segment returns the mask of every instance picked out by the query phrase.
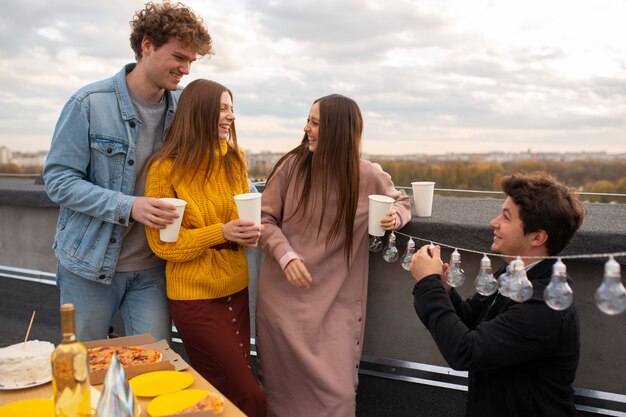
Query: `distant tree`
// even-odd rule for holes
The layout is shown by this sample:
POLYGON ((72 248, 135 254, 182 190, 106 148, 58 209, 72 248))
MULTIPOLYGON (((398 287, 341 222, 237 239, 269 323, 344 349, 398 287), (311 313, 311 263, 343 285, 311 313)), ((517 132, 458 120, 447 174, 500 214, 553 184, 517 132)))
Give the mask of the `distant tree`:
POLYGON ((26 166, 22 167, 22 173, 27 174, 41 174, 43 169, 43 167, 38 165, 34 166, 26 166))
POLYGON ((13 163, 6 163, 4 164, 0 164, 0 173, 21 173, 21 170, 19 166, 13 163))

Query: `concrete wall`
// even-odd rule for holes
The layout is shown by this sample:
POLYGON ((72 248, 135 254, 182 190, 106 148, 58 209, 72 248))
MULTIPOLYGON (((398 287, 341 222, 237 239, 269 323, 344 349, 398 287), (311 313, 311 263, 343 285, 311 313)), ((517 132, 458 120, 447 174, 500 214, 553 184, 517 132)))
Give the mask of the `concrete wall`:
MULTIPOLYGON (((364 355, 436 365, 447 366, 428 333, 413 311, 411 294, 414 282, 409 274, 397 263, 389 264, 382 259, 381 252, 370 256, 370 272, 369 295, 364 355)), ((594 294, 602 279, 604 259, 566 260, 568 271, 575 280, 574 290, 580 313, 582 352, 576 387, 616 393, 626 395, 626 316, 609 316, 600 312, 595 305, 594 294)), ((45 200, 42 188, 35 188, 28 194, 13 194, 0 184, 0 265, 50 272, 54 272, 55 260, 51 247, 58 211, 56 207, 45 200)), ((502 200, 454 198, 435 196, 433 216, 427 219, 414 218, 401 232, 412 236, 481 251, 488 250, 491 233, 486 226, 489 219, 498 213, 502 200)), ((590 211, 583 227, 566 253, 587 254, 626 251, 626 205, 589 204, 590 211)), ((478 270, 480 254, 462 252, 464 269, 467 275, 466 283, 460 291, 468 297, 473 293, 473 279, 478 270)), ((402 252, 407 238, 399 235, 398 241, 402 252)), ((443 257, 448 258, 451 250, 445 249, 443 257)), ((501 261, 493 258, 494 268, 501 261)), ((619 259, 623 264, 626 258, 619 259)))

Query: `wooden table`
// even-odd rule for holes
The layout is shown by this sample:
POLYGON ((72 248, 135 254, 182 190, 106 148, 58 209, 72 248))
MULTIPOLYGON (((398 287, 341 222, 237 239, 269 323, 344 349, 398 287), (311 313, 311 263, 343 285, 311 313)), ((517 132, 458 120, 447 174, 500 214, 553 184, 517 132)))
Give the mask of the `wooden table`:
MULTIPOLYGON (((10 390, 0 391, 0 406, 17 401, 21 400, 39 398, 52 398, 52 384, 49 383, 35 387, 17 390, 10 390)), ((188 389, 206 389, 215 392, 220 392, 207 381, 191 367, 181 372, 185 372, 191 374, 194 378, 194 382, 188 389)), ((225 397, 225 406, 221 417, 245 417, 245 414, 236 407, 228 398, 225 397)), ((142 410, 141 417, 149 417, 146 411, 147 405, 153 398, 138 397, 139 402, 142 410)), ((100 391, 103 385, 98 385, 94 387, 100 391)), ((191 416, 194 414, 188 414, 191 416)))

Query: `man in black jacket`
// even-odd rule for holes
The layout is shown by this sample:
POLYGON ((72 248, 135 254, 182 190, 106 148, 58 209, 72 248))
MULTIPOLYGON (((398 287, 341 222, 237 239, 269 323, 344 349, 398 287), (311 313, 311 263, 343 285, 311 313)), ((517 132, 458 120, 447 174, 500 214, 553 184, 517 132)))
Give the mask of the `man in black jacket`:
MULTIPOLYGON (((562 311, 551 310, 543 301, 543 291, 549 282, 555 260, 541 258, 557 255, 568 243, 582 223, 585 212, 584 207, 576 195, 550 175, 544 173, 513 174, 502 179, 502 188, 507 196, 500 214, 490 222, 494 235, 491 250, 510 262, 519 256, 525 263, 528 278, 533 284, 533 297, 524 303, 518 303, 497 293, 490 296, 476 295, 464 302, 457 292, 445 283, 444 272, 447 265, 442 266, 439 246, 429 251, 428 245, 423 247, 414 255, 411 264, 411 272, 417 282, 413 292, 415 309, 423 324, 428 328, 443 356, 453 369, 469 371, 469 386, 466 416, 495 417, 517 416, 524 417, 544 416, 548 417, 575 416, 573 383, 578 365, 580 348, 578 315, 574 305, 562 311)), ((503 267, 495 276, 506 272, 503 267)))

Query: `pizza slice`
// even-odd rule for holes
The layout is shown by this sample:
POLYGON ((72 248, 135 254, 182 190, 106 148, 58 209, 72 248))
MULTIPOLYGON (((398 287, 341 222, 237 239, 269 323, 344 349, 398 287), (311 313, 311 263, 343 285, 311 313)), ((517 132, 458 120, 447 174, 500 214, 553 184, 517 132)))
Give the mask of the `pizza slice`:
POLYGON ((211 392, 207 396, 202 399, 195 404, 180 411, 180 413, 190 413, 204 411, 210 411, 216 415, 220 415, 223 411, 224 407, 224 398, 218 394, 211 392))

